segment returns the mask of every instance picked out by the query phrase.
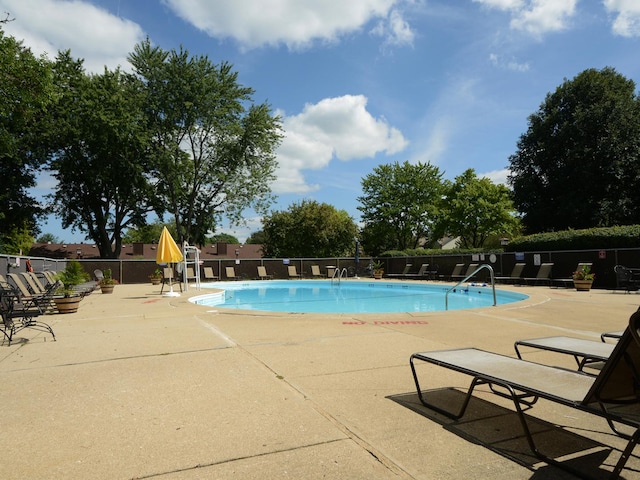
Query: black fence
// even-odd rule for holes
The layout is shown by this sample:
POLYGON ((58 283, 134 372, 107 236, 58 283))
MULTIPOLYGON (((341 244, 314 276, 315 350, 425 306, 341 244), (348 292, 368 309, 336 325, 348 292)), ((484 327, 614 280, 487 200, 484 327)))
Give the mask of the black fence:
MULTIPOLYGON (((305 278, 312 278, 312 265, 317 265, 323 277, 330 276, 335 269, 350 277, 370 277, 372 260, 381 260, 386 275, 402 273, 407 263, 411 264, 410 272, 417 272, 422 264, 428 263, 433 280, 447 280, 456 264, 463 263, 467 265, 471 263, 487 264, 492 266, 496 276, 508 276, 516 263, 526 263, 522 277, 535 277, 541 263, 553 263, 552 278, 570 278, 578 263, 585 262, 592 263, 592 271, 596 275, 593 288, 616 289, 615 265, 623 265, 627 267, 640 268, 640 249, 608 249, 596 250, 539 252, 433 255, 409 257, 394 257, 375 259, 364 257, 357 259, 350 257, 333 258, 275 259, 266 258, 248 259, 205 259, 201 261, 200 280, 204 281, 203 267, 212 267, 216 276, 223 280, 227 279, 225 267, 234 267, 236 276, 242 279, 258 279, 257 266, 265 266, 268 275, 276 279, 289 279, 288 266, 295 266, 298 274, 305 278)), ((153 259, 130 259, 122 260, 83 259, 79 261, 90 275, 97 269, 104 270, 110 268, 115 279, 122 283, 132 284, 149 282, 149 276, 159 267, 153 259)), ((59 271, 65 268, 67 261, 36 257, 21 257, 0 255, 0 273, 25 272, 27 258, 35 271, 59 271)), ((484 269, 474 281, 488 281, 488 272, 484 269)))

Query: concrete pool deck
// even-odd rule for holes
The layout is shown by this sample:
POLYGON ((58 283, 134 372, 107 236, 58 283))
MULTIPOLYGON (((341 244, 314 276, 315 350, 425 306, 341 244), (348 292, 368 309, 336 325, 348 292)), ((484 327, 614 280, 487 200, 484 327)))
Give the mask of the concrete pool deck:
MULTIPOLYGON (((262 479, 281 478, 304 479, 572 479, 571 475, 538 461, 531 455, 510 402, 479 387, 465 417, 456 423, 419 405, 408 361, 413 352, 471 346, 515 356, 513 342, 520 339, 564 334, 598 341, 600 332, 622 330, 640 302, 640 295, 598 290, 588 292, 542 287, 500 287, 531 295, 526 301, 501 306, 461 311, 402 314, 290 314, 232 311, 192 305, 186 298, 203 293, 193 289, 177 298, 161 297, 159 285, 118 285, 111 296, 95 292, 84 299, 77 314, 46 316, 58 338, 54 343, 47 334, 28 330, 19 331, 15 344, 0 346, 0 396, 3 402, 0 442, 0 479, 262 479)), ((542 400, 526 414, 534 419, 539 445, 597 477, 610 471, 626 442, 611 433, 605 420, 542 400)), ((434 389, 445 401, 458 402, 463 395, 449 387, 467 387, 470 378, 433 367, 425 371, 424 389, 434 389)), ((524 359, 575 368, 572 357, 524 349, 524 359)), ((621 477, 640 478, 640 451, 635 451, 621 477)))

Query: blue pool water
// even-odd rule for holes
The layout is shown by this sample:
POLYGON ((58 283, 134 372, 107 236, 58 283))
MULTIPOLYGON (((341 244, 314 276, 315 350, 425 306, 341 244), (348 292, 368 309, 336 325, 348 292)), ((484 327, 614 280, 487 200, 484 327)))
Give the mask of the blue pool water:
MULTIPOLYGON (((203 289, 209 288, 222 289, 222 292, 203 295, 191 298, 192 302, 202 305, 238 309, 300 313, 385 313, 445 311, 445 294, 451 285, 440 285, 404 282, 344 281, 337 284, 327 280, 274 280, 264 281, 219 282, 202 284, 203 289)), ((450 293, 448 298, 449 310, 469 309, 494 305, 491 287, 476 287, 463 285, 450 293)), ((526 299, 527 295, 506 291, 496 290, 497 304, 501 305, 526 299)))

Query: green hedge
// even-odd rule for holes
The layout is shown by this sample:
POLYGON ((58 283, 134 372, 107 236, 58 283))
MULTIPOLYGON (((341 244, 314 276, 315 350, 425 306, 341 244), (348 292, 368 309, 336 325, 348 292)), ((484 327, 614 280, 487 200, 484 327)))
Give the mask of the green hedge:
POLYGON ((505 251, 538 251, 606 249, 619 248, 640 248, 640 225, 623 226, 570 230, 555 232, 541 233, 515 238, 505 247, 505 251))
MULTIPOLYGON (((504 250, 509 252, 524 251, 590 250, 625 248, 640 248, 640 225, 621 226, 584 229, 542 233, 519 237, 511 240, 504 250)), ((503 250, 494 248, 476 249, 454 249, 446 250, 417 248, 419 249, 395 250, 383 252, 379 257, 426 256, 484 253, 502 252, 503 250)))

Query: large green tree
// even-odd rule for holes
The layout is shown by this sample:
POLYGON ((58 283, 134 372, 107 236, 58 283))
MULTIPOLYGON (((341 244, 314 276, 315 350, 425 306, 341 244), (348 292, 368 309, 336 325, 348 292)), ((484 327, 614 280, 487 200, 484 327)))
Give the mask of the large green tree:
POLYGON ((31 192, 36 183, 37 173, 44 162, 41 139, 42 121, 52 97, 52 86, 50 64, 45 58, 36 58, 31 51, 13 37, 7 36, 0 28, 0 179, 0 247, 14 244, 19 240, 11 236, 19 231, 18 237, 22 237, 25 229, 33 235, 38 233, 37 220, 45 212, 31 192))
POLYGON ((265 214, 272 201, 270 186, 273 180, 276 163, 274 151, 281 139, 280 120, 272 114, 269 104, 252 104, 253 89, 240 85, 236 74, 229 63, 214 64, 205 56, 192 56, 184 49, 168 51, 152 46, 148 40, 136 46, 129 59, 139 77, 145 84, 147 118, 152 129, 155 161, 153 173, 159 182, 159 192, 167 210, 174 218, 179 241, 186 240, 193 244, 203 244, 209 231, 215 231, 223 215, 233 224, 243 224, 242 211, 251 207, 259 214, 265 214))
POLYGON ((54 69, 59 98, 55 112, 51 117, 53 123, 51 143, 53 150, 50 167, 57 182, 52 199, 53 209, 61 219, 64 227, 71 227, 85 233, 96 245, 102 258, 118 258, 122 244, 122 237, 127 228, 145 225, 146 214, 159 205, 148 175, 150 153, 148 132, 143 107, 145 98, 138 79, 117 69, 98 75, 88 75, 83 72, 82 61, 73 60, 68 51, 59 53, 54 69))
POLYGON ((520 221, 516 215, 515 208, 510 197, 510 191, 505 185, 495 184, 486 177, 478 178, 473 169, 469 169, 455 178, 454 182, 447 182, 436 231, 441 235, 447 235, 453 237, 460 237, 460 247, 465 248, 476 248, 483 247, 486 241, 490 236, 501 235, 511 236, 519 232, 520 221))
POLYGON ((537 112, 529 116, 527 132, 520 137, 516 153, 510 157, 510 183, 513 187, 513 198, 528 233, 547 231, 640 223, 640 105, 640 101, 635 91, 635 83, 610 68, 600 70, 590 69, 584 71, 571 80, 566 80, 552 93, 548 94, 537 112))
POLYGON ((263 237, 262 249, 265 257, 332 257, 354 254, 357 226, 345 210, 338 210, 334 207, 325 203, 319 203, 315 201, 305 200, 299 203, 291 205, 288 210, 272 212, 263 219, 263 237))
POLYGON ((437 166, 426 163, 411 164, 406 161, 401 164, 397 162, 374 167, 374 172, 365 176, 361 181, 363 195, 357 198, 361 205, 357 207, 362 213, 362 220, 365 225, 363 233, 368 232, 363 238, 363 245, 367 252, 377 255, 381 250, 415 248, 422 243, 430 243, 443 189, 442 174, 437 166))

